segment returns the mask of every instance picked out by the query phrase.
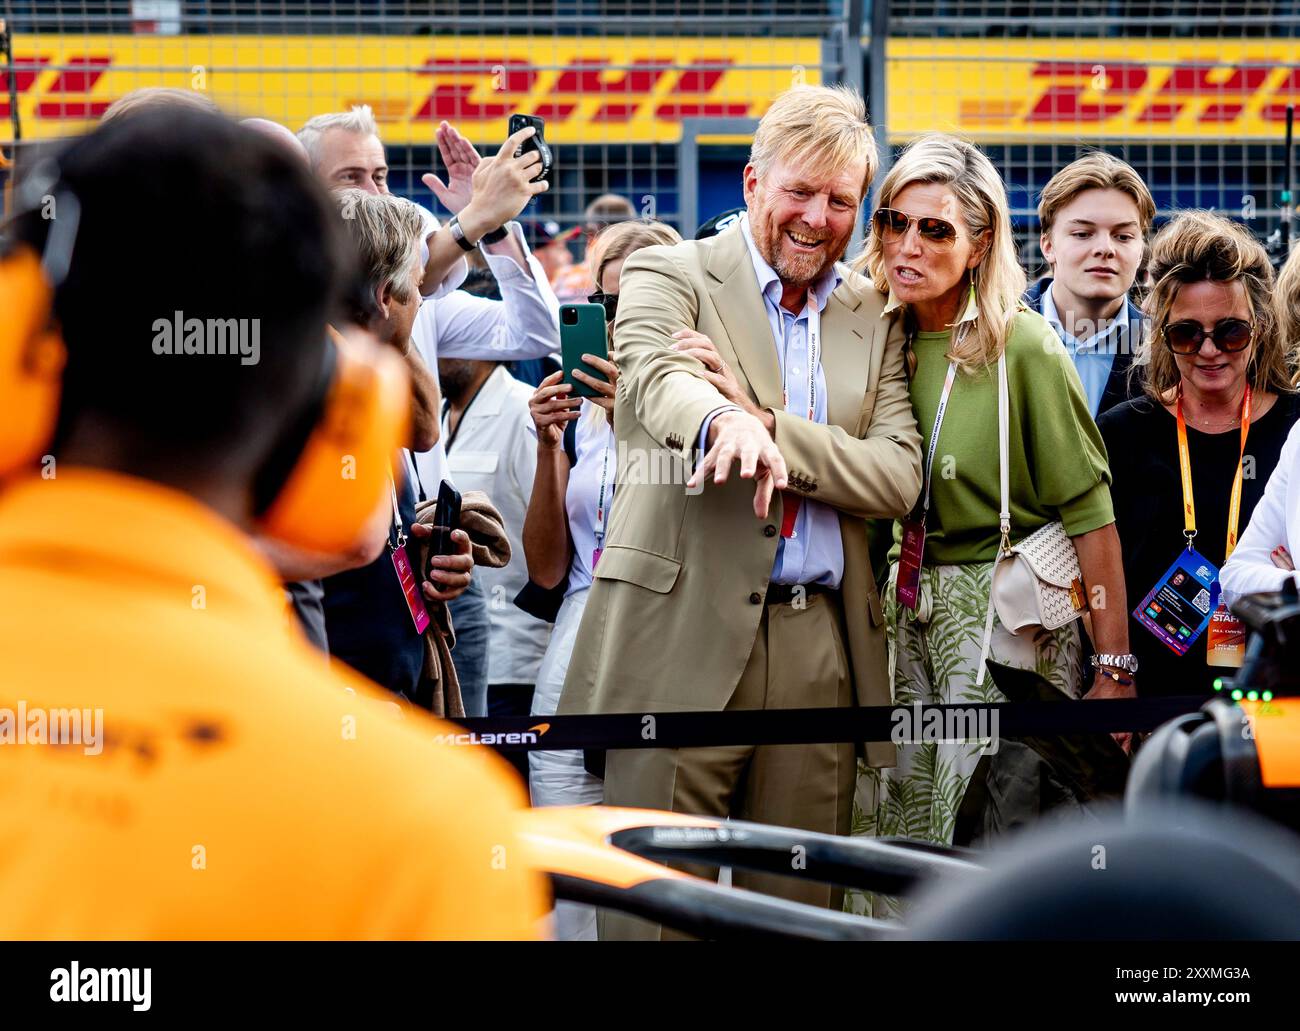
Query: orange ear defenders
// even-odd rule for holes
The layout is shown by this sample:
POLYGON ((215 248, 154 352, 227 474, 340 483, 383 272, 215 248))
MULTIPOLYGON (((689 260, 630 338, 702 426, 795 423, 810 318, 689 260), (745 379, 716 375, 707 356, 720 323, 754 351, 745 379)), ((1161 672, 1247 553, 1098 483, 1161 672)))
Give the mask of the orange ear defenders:
POLYGON ((409 438, 411 413, 409 373, 393 349, 382 347, 361 331, 346 336, 331 329, 317 403, 308 414, 316 416, 302 447, 289 438, 292 467, 284 478, 274 474, 275 457, 257 483, 261 496, 259 525, 266 535, 307 551, 331 553, 352 547, 379 507, 390 502, 392 458, 409 438))
MULTIPOLYGON (((380 506, 389 503, 393 454, 409 439, 410 389, 407 371, 398 355, 361 332, 348 336, 331 332, 315 394, 296 427, 285 435, 254 487, 259 531, 294 547, 325 554, 351 549, 380 506)), ((44 260, 28 246, 16 246, 0 262, 0 438, 0 479, 31 470, 53 442, 67 351, 52 318, 54 286, 62 280, 71 251, 67 233, 75 233, 75 203, 60 199, 59 232, 68 248, 62 256, 50 254, 57 230, 52 226, 44 260), (74 217, 65 221, 65 205, 74 217)))
POLYGON ((0 262, 0 358, 0 410, 6 414, 0 421, 0 478, 36 464, 52 438, 57 414, 62 371, 66 360, 66 348, 51 323, 53 293, 37 255, 29 247, 17 247, 0 262))

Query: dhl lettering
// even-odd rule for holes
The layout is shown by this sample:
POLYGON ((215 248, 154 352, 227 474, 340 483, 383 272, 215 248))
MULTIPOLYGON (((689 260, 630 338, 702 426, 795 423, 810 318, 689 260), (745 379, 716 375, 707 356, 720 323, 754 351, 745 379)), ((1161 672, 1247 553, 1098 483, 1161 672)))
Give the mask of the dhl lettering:
POLYGON ((1031 74, 1033 78, 1067 79, 1072 81, 1049 85, 1027 117, 1028 121, 1064 121, 1084 122, 1105 120, 1121 113, 1127 105, 1127 98, 1138 92, 1147 80, 1147 68, 1132 65, 1050 61, 1037 63, 1031 74), (1098 102, 1089 102, 1090 97, 1105 98, 1098 102))
MULTIPOLYGON (((557 145, 599 142, 674 143, 682 137, 681 119, 707 115, 758 117, 789 81, 789 68, 806 69, 807 82, 821 81, 821 47, 816 39, 771 37, 745 39, 626 37, 604 41, 555 39, 529 44, 517 38, 398 36, 366 37, 105 35, 86 38, 52 35, 22 36, 13 82, 21 128, 27 140, 56 139, 87 130, 116 98, 144 85, 192 88, 194 66, 206 66, 208 95, 221 107, 240 117, 262 116, 296 128, 313 115, 361 103, 371 105, 383 127, 384 142, 397 146, 431 144, 441 119, 456 120, 477 146, 497 147, 506 115, 533 112, 547 119, 549 138, 557 145)), ((7 83, 0 81, 0 144, 9 142, 13 115, 7 83)))
POLYGON ((35 115, 40 118, 99 118, 111 103, 107 100, 63 99, 69 94, 89 94, 112 63, 112 56, 105 55, 72 58, 46 91, 46 96, 59 98, 51 100, 43 100, 36 106, 35 115))
POLYGON ((662 61, 652 58, 639 58, 621 77, 601 79, 607 67, 603 64, 593 65, 576 63, 560 75, 554 87, 554 93, 643 94, 651 91, 667 70, 662 61))
POLYGON ((437 82, 415 112, 413 118, 464 122, 496 120, 514 113, 533 113, 554 122, 567 121, 578 109, 578 100, 592 97, 609 98, 588 119, 595 124, 628 122, 644 109, 650 97, 664 80, 672 83, 663 100, 652 108, 655 119, 677 122, 686 117, 723 116, 743 117, 750 113, 749 103, 707 102, 733 61, 728 57, 698 57, 686 68, 674 67, 671 58, 639 57, 621 71, 608 63, 576 57, 544 92, 548 99, 529 110, 528 101, 541 80, 541 68, 500 58, 430 58, 419 74, 454 80, 437 82))
MULTIPOLYGON (((1122 119, 1149 126, 1171 123, 1190 111, 1199 124, 1232 124, 1251 108, 1253 99, 1275 78, 1276 66, 1186 65, 1165 69, 1120 62, 1041 61, 1034 65, 1030 78, 1049 80, 1024 117, 1026 123, 1101 122, 1122 119)), ((1267 121, 1284 120, 1286 106, 1300 98, 1300 68, 1293 68, 1267 93, 1258 116, 1267 121)))
MULTIPOLYGON (((42 56, 33 58, 16 56, 14 61, 16 93, 25 94, 31 89, 40 73, 50 61, 50 57, 42 56)), ((7 92, 0 94, 0 117, 8 119, 11 115, 11 108, 9 96, 7 92)))
POLYGON ((537 78, 537 70, 529 65, 503 59, 471 59, 434 57, 427 60, 422 75, 455 75, 459 81, 435 84, 432 91, 415 114, 415 119, 482 120, 502 118, 516 111, 517 104, 500 102, 503 95, 530 93, 537 78), (476 92, 485 97, 495 98, 491 103, 472 99, 476 92))
MULTIPOLYGON (((112 55, 71 55, 62 66, 53 66, 51 57, 44 55, 15 55, 15 91, 20 97, 32 92, 43 72, 51 70, 57 73, 47 87, 39 92, 39 98, 33 113, 37 118, 81 120, 99 118, 109 105, 111 100, 91 100, 86 97, 113 63, 112 55)), ((12 112, 7 92, 0 102, 0 117, 8 118, 12 112)))
POLYGON ((1260 113, 1260 117, 1267 121, 1284 122, 1286 117, 1286 109, 1289 104, 1296 103, 1300 95, 1300 68, 1292 68, 1269 102, 1265 104, 1260 113))

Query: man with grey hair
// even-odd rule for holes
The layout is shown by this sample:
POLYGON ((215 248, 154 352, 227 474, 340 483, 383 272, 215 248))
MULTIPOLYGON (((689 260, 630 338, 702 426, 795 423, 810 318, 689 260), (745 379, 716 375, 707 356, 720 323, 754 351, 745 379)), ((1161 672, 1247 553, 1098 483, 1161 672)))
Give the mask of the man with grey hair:
MULTIPOLYGON (((417 526, 415 516, 417 478, 412 467, 409 451, 395 457, 393 510, 388 528, 388 547, 370 564, 331 576, 324 580, 324 611, 331 654, 383 686, 428 709, 432 703, 431 685, 423 678, 425 651, 423 632, 416 624, 396 565, 403 555, 403 534, 427 535, 427 528, 417 526)), ((413 351, 412 327, 422 304, 420 246, 425 224, 422 212, 413 202, 393 196, 348 189, 338 194, 343 223, 355 247, 358 263, 357 284, 346 296, 351 321, 373 333, 380 343, 407 354, 413 351)), ((472 561, 468 536, 458 529, 453 535, 455 554, 432 557, 433 570, 414 570, 425 600, 448 602, 463 593, 471 582, 472 561)), ((439 405, 436 382, 431 396, 435 413, 439 405)))
MULTIPOLYGON (((533 197, 549 188, 547 183, 530 181, 540 160, 534 153, 514 158, 515 149, 534 132, 531 128, 512 135, 495 158, 482 162, 471 144, 445 121, 436 134, 439 151, 448 170, 447 184, 430 173, 423 180, 454 216, 454 227, 442 228, 434 215, 426 212, 428 224, 424 294, 443 296, 462 282, 467 271, 463 252, 485 238, 494 253, 507 255, 524 264, 527 250, 516 245, 505 224, 518 215, 533 197)), ((387 162, 371 107, 359 104, 348 111, 314 116, 299 131, 298 136, 318 177, 330 190, 356 189, 375 194, 389 194, 387 162)))
MULTIPOLYGON (((543 269, 529 251, 521 226, 513 220, 533 197, 547 190, 547 183, 532 181, 540 170, 540 158, 532 152, 515 156, 521 144, 535 132, 531 127, 510 136, 495 155, 482 159, 470 142, 446 121, 437 129, 436 142, 448 175, 446 182, 429 173, 422 180, 454 217, 445 228, 428 212, 424 289, 427 298, 416 316, 411 337, 428 367, 436 370, 438 358, 505 361, 545 357, 559 349, 558 306, 543 269), (502 300, 492 300, 449 289, 463 279, 454 256, 480 248, 501 289, 502 300)), ((318 177, 332 190, 355 189, 374 195, 388 195, 388 168, 372 110, 362 105, 347 112, 316 116, 298 132, 318 177)), ((453 653, 467 715, 486 715, 488 618, 486 596, 476 580, 451 606, 458 641, 453 653)), ((415 455, 416 487, 422 497, 436 495, 440 482, 451 479, 441 440, 415 455)))

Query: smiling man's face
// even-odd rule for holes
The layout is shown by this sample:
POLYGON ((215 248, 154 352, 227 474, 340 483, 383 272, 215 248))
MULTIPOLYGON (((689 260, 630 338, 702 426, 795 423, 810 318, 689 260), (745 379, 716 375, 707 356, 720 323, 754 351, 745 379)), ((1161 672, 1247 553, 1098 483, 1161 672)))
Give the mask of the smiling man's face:
POLYGON ((775 161, 761 177, 751 164, 745 168, 745 195, 751 231, 758 251, 787 286, 802 287, 814 281, 844 255, 856 224, 866 170, 865 158, 834 173, 814 174, 789 161, 775 161))
POLYGON ((339 128, 327 130, 320 138, 316 173, 329 190, 356 188, 372 194, 382 195, 389 193, 387 180, 388 172, 383 146, 378 136, 358 134, 339 128))

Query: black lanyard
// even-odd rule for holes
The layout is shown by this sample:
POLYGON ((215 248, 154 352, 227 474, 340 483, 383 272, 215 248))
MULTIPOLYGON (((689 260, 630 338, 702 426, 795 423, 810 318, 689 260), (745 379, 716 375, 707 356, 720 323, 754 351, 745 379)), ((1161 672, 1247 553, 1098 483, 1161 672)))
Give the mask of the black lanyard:
POLYGON ((428 500, 424 490, 418 470, 418 465, 413 453, 403 448, 403 453, 409 464, 417 489, 417 498, 418 502, 423 502, 428 500))

